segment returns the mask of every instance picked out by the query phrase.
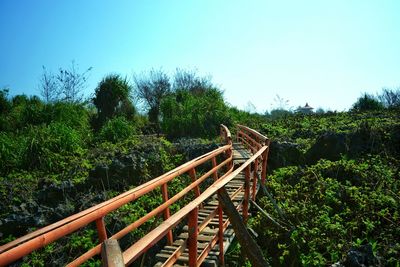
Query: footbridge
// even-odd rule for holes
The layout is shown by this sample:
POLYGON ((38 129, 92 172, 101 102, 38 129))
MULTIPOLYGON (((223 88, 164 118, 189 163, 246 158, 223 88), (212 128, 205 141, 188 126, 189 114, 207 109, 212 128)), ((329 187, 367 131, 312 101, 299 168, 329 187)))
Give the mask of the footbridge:
MULTIPOLYGON (((225 203, 232 204, 241 221, 246 223, 249 216, 249 203, 255 200, 260 183, 265 183, 269 145, 269 139, 252 129, 238 124, 234 139, 226 126, 221 125, 221 146, 129 191, 123 193, 111 199, 19 238, 0 247, 0 266, 6 266, 37 250, 89 225, 95 225, 98 235, 98 244, 71 262, 66 266, 79 266, 92 258, 100 255, 104 266, 129 266, 136 262, 150 250, 155 251, 150 262, 154 266, 224 266, 224 255, 235 235, 235 231, 232 227, 233 217, 225 212, 225 203), (105 218, 111 213, 143 196, 156 192, 162 194, 162 203, 142 217, 114 233, 107 227, 105 218), (125 248, 121 249, 119 241, 133 231, 154 218, 162 218, 161 222, 144 234, 142 238, 125 248), (186 176, 190 178, 190 182, 178 193, 170 189, 171 182, 186 176), (171 206, 189 195, 192 197, 178 210, 172 213, 171 206), (224 200, 223 193, 230 198, 224 200)), ((147 262, 143 266, 150 266, 147 262)))

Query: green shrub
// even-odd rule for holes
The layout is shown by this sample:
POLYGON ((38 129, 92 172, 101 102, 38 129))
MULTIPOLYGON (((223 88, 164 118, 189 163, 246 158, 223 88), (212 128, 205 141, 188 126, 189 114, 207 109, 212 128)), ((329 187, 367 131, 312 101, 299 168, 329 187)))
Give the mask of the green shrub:
POLYGON ((222 92, 214 88, 209 88, 195 94, 185 90, 180 90, 164 99, 161 104, 162 118, 162 129, 168 136, 173 138, 182 137, 212 137, 218 135, 221 122, 222 123, 229 124, 230 120, 228 112, 228 108, 225 103, 222 96, 222 92))
POLYGON ((0 115, 5 113, 9 111, 11 107, 10 101, 8 99, 8 94, 9 90, 5 88, 4 89, 0 89, 0 115))
POLYGON ((0 132, 0 163, 1 161, 0 170, 0 174, 5 174, 13 170, 18 169, 22 167, 23 163, 24 154, 26 149, 26 142, 25 138, 16 135, 11 133, 0 132))
POLYGON ((358 99, 353 105, 353 106, 351 110, 357 112, 375 110, 382 110, 384 107, 384 105, 377 99, 373 96, 366 93, 364 93, 364 95, 359 98, 358 99))
POLYGON ((371 157, 358 160, 348 160, 344 159, 337 161, 320 160, 317 164, 309 167, 302 167, 294 166, 278 169, 268 178, 266 186, 285 215, 283 220, 268 198, 264 197, 259 200, 263 208, 275 218, 282 219, 281 223, 287 227, 286 232, 272 224, 264 217, 258 216, 253 222, 253 226, 260 235, 259 243, 264 245, 267 254, 273 257, 275 265, 291 265, 295 263, 304 266, 330 265, 344 258, 351 247, 357 247, 365 243, 371 244, 374 248, 375 255, 381 256, 384 260, 383 264, 394 264, 400 255, 399 242, 400 227, 398 223, 399 217, 398 211, 400 207, 396 193, 400 185, 396 175, 396 170, 393 166, 397 161, 391 158, 371 157))
POLYGON ((99 139, 103 141, 108 141, 114 143, 121 141, 135 134, 135 129, 132 124, 129 123, 125 118, 121 117, 117 117, 107 121, 103 127, 101 129, 99 135, 99 139))
POLYGON ((62 124, 66 126, 79 132, 81 140, 85 142, 89 141, 91 138, 91 130, 89 120, 89 112, 87 108, 82 104, 64 102, 48 103, 45 108, 45 120, 46 124, 57 123, 62 124))
POLYGON ((81 129, 87 129, 89 126, 89 116, 88 112, 85 107, 81 104, 76 104, 64 102, 58 102, 52 103, 47 105, 45 110, 46 114, 46 122, 48 123, 55 122, 59 122, 74 129, 80 130, 81 129))
POLYGON ((69 155, 73 155, 81 152, 83 141, 79 133, 70 127, 58 122, 54 122, 45 127, 44 125, 31 127, 26 131, 25 135, 27 147, 25 154, 25 168, 30 169, 37 169, 49 171, 57 170, 67 164, 64 157, 69 155))

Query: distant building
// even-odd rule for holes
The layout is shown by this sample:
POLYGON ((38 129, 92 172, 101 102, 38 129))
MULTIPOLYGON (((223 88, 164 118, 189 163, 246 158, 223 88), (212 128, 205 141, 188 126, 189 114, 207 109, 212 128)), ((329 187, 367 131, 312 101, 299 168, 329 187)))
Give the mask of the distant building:
POLYGON ((313 108, 306 103, 307 104, 303 107, 298 107, 296 110, 296 112, 305 114, 309 114, 313 113, 313 109, 315 108, 313 108))

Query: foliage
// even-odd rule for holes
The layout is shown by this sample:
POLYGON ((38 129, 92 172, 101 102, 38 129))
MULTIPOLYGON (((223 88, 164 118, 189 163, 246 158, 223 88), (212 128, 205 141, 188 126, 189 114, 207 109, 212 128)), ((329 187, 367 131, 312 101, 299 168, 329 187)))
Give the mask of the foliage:
POLYGON ((10 107, 10 102, 9 104, 8 97, 9 89, 5 88, 1 89, 0 90, 0 114, 3 114, 9 111, 10 107))
POLYGON ((143 73, 141 77, 137 76, 134 76, 135 86, 135 93, 138 99, 144 103, 147 108, 148 112, 149 121, 155 124, 158 130, 159 125, 160 107, 162 99, 169 93, 171 89, 171 85, 168 76, 161 70, 157 70, 151 69, 147 74, 143 73))
POLYGON ((59 102, 50 103, 46 105, 44 109, 44 113, 45 123, 48 124, 54 122, 58 122, 73 129, 77 131, 81 134, 81 138, 86 142, 90 141, 91 137, 91 131, 89 121, 89 112, 86 107, 82 104, 71 103, 63 102, 59 101, 59 102))
POLYGON ((213 86, 212 82, 211 81, 211 77, 199 77, 195 71, 181 69, 177 68, 174 76, 173 89, 174 91, 183 90, 188 91, 194 94, 199 94, 203 92, 208 88, 212 88, 213 86))
POLYGON ((10 133, 0 132, 0 160, 2 164, 0 166, 0 174, 3 174, 15 169, 19 169, 24 167, 24 163, 25 153, 27 143, 25 138, 18 136, 13 135, 15 134, 10 133))
POLYGON ((195 137, 211 137, 217 135, 219 131, 220 124, 225 123, 230 124, 229 121, 228 109, 223 100, 222 93, 217 89, 213 88, 209 88, 198 94, 194 94, 186 90, 179 90, 165 98, 161 104, 162 118, 162 129, 169 137, 174 138, 186 136, 195 137))
POLYGON ((57 123, 52 123, 47 126, 42 126, 29 128, 26 133, 26 142, 27 146, 25 154, 25 161, 24 166, 28 169, 37 169, 45 171, 55 171, 63 168, 64 160, 61 159, 68 155, 80 154, 83 143, 78 132, 70 127, 64 124, 56 122, 57 123))
POLYGON ((287 230, 280 229, 260 214, 251 222, 259 235, 259 242, 274 265, 279 266, 296 265, 313 266, 330 265, 346 258, 349 251, 365 245, 371 246, 374 254, 382 265, 397 265, 400 254, 400 229, 397 222, 399 218, 399 200, 397 194, 400 186, 398 176, 400 159, 397 151, 400 122, 396 112, 382 110, 356 113, 332 113, 305 115, 297 114, 278 119, 267 118, 267 123, 261 126, 261 131, 273 140, 275 146, 271 146, 269 164, 276 158, 276 150, 287 144, 300 148, 299 152, 305 160, 293 164, 288 159, 293 152, 288 150, 281 160, 286 162, 283 168, 268 169, 272 171, 267 180, 267 188, 283 212, 283 217, 277 211, 268 197, 262 197, 259 201, 260 205, 283 225, 287 230), (338 146, 342 147, 342 154, 334 155, 338 159, 326 160, 331 156, 330 151, 338 146), (306 162, 312 151, 320 151, 316 155, 316 161, 306 162))
POLYGON ((48 102, 59 101, 61 100, 66 102, 73 103, 77 103, 82 102, 83 96, 82 91, 86 88, 86 84, 88 79, 88 75, 92 68, 88 68, 84 73, 80 73, 77 65, 72 60, 71 67, 68 69, 59 68, 57 75, 50 72, 43 66, 43 72, 40 81, 39 89, 44 101, 48 102))
POLYGON ((366 93, 365 93, 353 104, 352 111, 354 111, 359 112, 373 110, 380 110, 384 108, 383 104, 376 98, 373 96, 366 93))
POLYGON ((135 134, 135 130, 134 126, 127 121, 124 117, 116 117, 107 121, 103 127, 101 129, 99 133, 99 139, 103 141, 108 141, 113 143, 124 140, 125 139, 135 134))
MULTIPOLYGON (((396 223, 399 219, 399 198, 394 192, 398 191, 400 185, 395 173, 398 172, 399 161, 392 158, 370 157, 358 160, 349 160, 343 159, 335 162, 321 160, 315 165, 308 167, 299 167, 295 166, 278 169, 268 179, 267 186, 285 215, 284 223, 291 225, 289 232, 283 231, 270 224, 267 220, 259 215, 253 224, 261 235, 260 239, 269 255, 279 255, 275 259, 275 265, 288 265, 294 262, 303 265, 323 265, 332 264, 343 258, 351 247, 356 247, 364 243, 374 244, 374 254, 385 259, 386 263, 394 264, 400 256, 399 238, 400 226, 396 223)), ((265 197, 260 200, 264 209, 275 217, 280 217, 268 199, 265 197)))
POLYGON ((101 81, 95 91, 95 97, 93 98, 93 102, 98 112, 97 123, 95 124, 96 128, 100 128, 107 120, 113 117, 118 115, 132 117, 135 112, 134 108, 129 98, 131 90, 131 86, 127 80, 118 75, 108 75, 101 81))
POLYGON ((290 111, 283 109, 273 109, 272 111, 271 109, 270 115, 269 113, 270 118, 275 119, 284 118, 291 115, 292 113, 290 111))
POLYGON ((387 108, 392 109, 400 108, 400 88, 394 89, 387 88, 383 88, 381 93, 382 94, 378 95, 378 98, 383 105, 387 108))

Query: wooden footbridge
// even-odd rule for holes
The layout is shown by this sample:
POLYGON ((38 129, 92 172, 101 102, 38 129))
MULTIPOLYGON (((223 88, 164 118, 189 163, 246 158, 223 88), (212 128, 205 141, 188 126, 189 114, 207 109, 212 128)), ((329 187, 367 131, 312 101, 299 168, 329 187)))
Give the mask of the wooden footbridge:
POLYGON ((219 266, 224 265, 224 254, 235 235, 235 231, 231 227, 232 217, 225 213, 224 196, 229 196, 228 201, 244 223, 248 220, 249 202, 255 199, 258 189, 258 184, 265 182, 269 142, 267 138, 254 130, 244 126, 238 125, 236 139, 234 144, 228 128, 221 124, 221 137, 223 145, 212 151, 188 162, 146 183, 102 203, 17 239, 0 247, 0 267, 13 263, 28 254, 78 230, 92 223, 96 225, 99 241, 98 245, 91 249, 68 264, 68 266, 77 266, 100 254, 104 266, 129 266, 156 244, 161 247, 152 262, 158 267, 165 266, 219 266), (156 190, 161 190, 163 203, 145 215, 116 233, 111 233, 106 227, 104 218, 110 213, 131 202, 156 190), (129 247, 121 251, 118 241, 125 236, 159 214, 163 215, 164 220, 158 226, 147 233, 140 239, 129 247), (183 176, 188 175, 191 179, 191 183, 179 192, 172 195, 168 187, 168 183, 183 176), (170 206, 191 192, 195 195, 192 200, 173 214, 170 210, 170 206))

